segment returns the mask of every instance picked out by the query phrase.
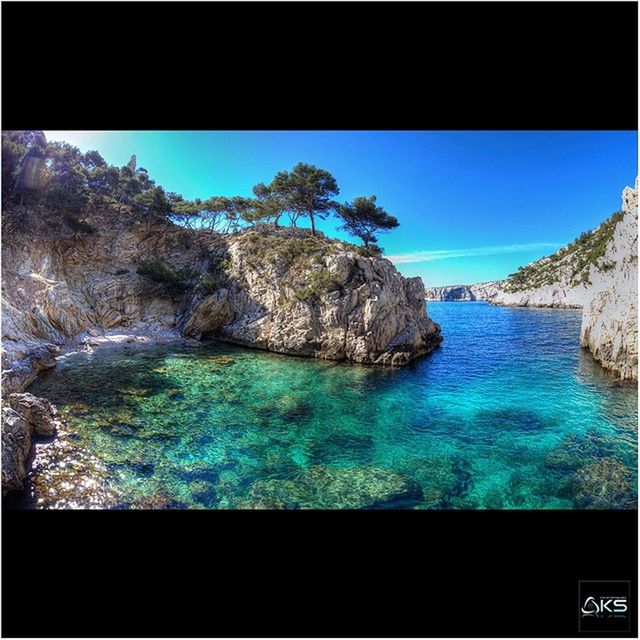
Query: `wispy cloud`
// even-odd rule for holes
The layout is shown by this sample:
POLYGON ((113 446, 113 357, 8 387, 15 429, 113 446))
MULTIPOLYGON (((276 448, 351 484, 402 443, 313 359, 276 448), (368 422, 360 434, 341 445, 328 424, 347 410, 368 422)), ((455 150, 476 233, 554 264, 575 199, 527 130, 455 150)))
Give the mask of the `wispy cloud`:
POLYGON ((502 245, 486 246, 473 248, 441 250, 417 251, 386 256, 389 260, 395 264, 425 262, 455 258, 472 257, 495 255, 533 251, 545 251, 551 249, 557 249, 561 247, 561 243, 536 242, 536 243, 502 245))

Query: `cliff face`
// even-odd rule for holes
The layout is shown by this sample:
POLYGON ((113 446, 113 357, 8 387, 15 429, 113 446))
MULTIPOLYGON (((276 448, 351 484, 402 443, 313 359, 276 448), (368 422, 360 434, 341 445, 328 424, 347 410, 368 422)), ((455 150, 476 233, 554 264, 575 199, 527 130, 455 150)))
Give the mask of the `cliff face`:
POLYGON ((364 256, 355 246, 311 236, 304 230, 275 230, 247 231, 229 238, 167 224, 148 228, 140 223, 113 225, 92 235, 62 238, 14 233, 3 234, 3 377, 6 391, 21 391, 35 376, 39 369, 52 365, 57 346, 89 340, 110 330, 152 336, 170 332, 198 338, 208 336, 287 354, 368 363, 401 365, 433 349, 440 342, 439 327, 427 317, 424 302, 424 288, 419 278, 404 279, 386 259, 364 256), (160 259, 183 278, 185 285, 178 291, 137 272, 142 263, 160 259))
POLYGON ((472 301, 476 299, 472 293, 469 286, 463 285, 450 285, 452 286, 437 287, 433 287, 426 289, 426 300, 431 301, 472 301))
POLYGON ((491 281, 472 285, 457 285, 441 287, 434 287, 426 289, 426 299, 434 301, 491 301, 498 295, 502 282, 500 281, 491 281))
POLYGON ((573 242, 562 248, 554 254, 545 257, 519 269, 517 273, 502 282, 499 293, 494 298, 493 303, 508 306, 529 306, 571 308, 583 308, 589 305, 595 293, 604 282, 611 282, 619 266, 611 248, 611 240, 623 217, 623 211, 614 214, 595 229, 584 233, 573 242))
POLYGON ((637 380, 638 372, 638 327, 637 322, 638 308, 638 264, 637 179, 635 189, 628 187, 623 191, 623 218, 616 226, 614 233, 606 248, 606 258, 615 264, 615 268, 594 278, 592 298, 584 307, 581 331, 581 344, 589 348, 595 358, 607 369, 614 371, 623 379, 637 380))

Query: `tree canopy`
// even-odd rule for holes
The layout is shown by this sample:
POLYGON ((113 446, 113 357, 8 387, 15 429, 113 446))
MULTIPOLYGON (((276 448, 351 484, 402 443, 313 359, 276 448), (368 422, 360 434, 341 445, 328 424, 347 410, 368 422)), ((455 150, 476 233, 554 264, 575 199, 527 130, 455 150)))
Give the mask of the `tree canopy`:
POLYGON ((336 205, 332 198, 340 193, 336 179, 327 171, 306 163, 297 163, 291 172, 283 171, 276 174, 271 187, 275 194, 280 197, 285 207, 292 215, 292 225, 296 226, 297 219, 305 216, 309 218, 312 232, 315 236, 315 216, 323 219, 327 217, 331 210, 335 209, 336 205))
POLYGON ((347 202, 337 207, 337 214, 344 222, 339 228, 346 231, 362 240, 366 248, 378 242, 377 234, 388 231, 399 226, 397 218, 389 214, 381 207, 376 204, 377 197, 375 195, 368 197, 357 197, 351 203, 347 202))

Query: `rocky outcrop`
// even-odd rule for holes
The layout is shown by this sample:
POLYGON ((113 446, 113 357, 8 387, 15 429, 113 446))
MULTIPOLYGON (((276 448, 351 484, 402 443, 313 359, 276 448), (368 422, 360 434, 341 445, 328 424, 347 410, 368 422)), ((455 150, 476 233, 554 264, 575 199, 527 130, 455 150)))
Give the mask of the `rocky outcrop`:
POLYGON ((428 301, 473 301, 477 299, 475 297, 472 293, 469 286, 465 285, 450 285, 452 286, 436 287, 432 287, 425 290, 425 299, 428 301))
POLYGON ((497 296, 501 288, 502 281, 491 281, 470 285, 456 285, 440 287, 433 287, 426 289, 426 301, 491 301, 497 296))
POLYGON ((474 295, 476 300, 480 300, 492 302, 499 294, 502 288, 502 281, 489 281, 476 284, 470 286, 470 290, 473 296, 474 295))
POLYGON ((605 256, 615 266, 607 272, 594 277, 592 297, 584 307, 581 332, 581 342, 605 368, 615 372, 623 379, 638 380, 638 262, 637 179, 635 189, 628 187, 623 193, 623 218, 616 226, 613 236, 607 245, 605 256))
POLYGON ((4 494, 10 490, 19 490, 23 488, 23 482, 27 474, 27 465, 33 437, 48 437, 54 435, 60 423, 55 406, 46 400, 36 397, 29 393, 16 393, 5 396, 2 411, 2 489, 4 494))
POLYGON ((197 337, 204 335, 281 353, 326 359, 379 364, 403 365, 413 358, 431 351, 440 341, 439 327, 427 317, 424 302, 424 286, 419 278, 403 278, 389 260, 361 255, 355 247, 305 235, 301 237, 282 229, 278 235, 263 231, 249 231, 226 242, 224 247, 218 247, 218 259, 226 266, 219 291, 201 299, 195 298, 184 314, 180 326, 185 334, 197 337))
POLYGON ((311 236, 306 230, 269 229, 251 230, 228 237, 166 224, 150 228, 138 223, 115 225, 90 236, 62 238, 24 236, 16 234, 4 234, 3 323, 3 366, 12 391, 21 390, 35 377, 39 368, 50 366, 51 345, 64 345, 125 327, 128 331, 151 334, 172 329, 194 338, 208 336, 287 354, 364 363, 401 365, 433 349, 440 341, 439 327, 428 318, 424 304, 424 286, 419 278, 404 279, 387 259, 366 255, 353 245, 311 236), (178 273, 188 273, 188 280, 180 293, 137 272, 141 262, 161 258, 178 273))

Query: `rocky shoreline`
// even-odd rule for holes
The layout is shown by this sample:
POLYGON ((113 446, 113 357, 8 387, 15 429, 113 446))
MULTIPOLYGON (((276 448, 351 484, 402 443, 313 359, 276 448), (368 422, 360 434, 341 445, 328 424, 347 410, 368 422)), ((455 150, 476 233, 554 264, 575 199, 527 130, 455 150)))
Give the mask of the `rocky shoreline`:
MULTIPOLYGON (((139 223, 115 222, 89 238, 30 237, 16 233, 3 234, 3 394, 9 412, 7 426, 2 433, 9 444, 3 468, 3 492, 20 487, 24 478, 32 437, 40 434, 45 427, 36 427, 12 405, 42 371, 55 366, 57 359, 79 350, 87 352, 113 345, 188 341, 195 346, 206 337, 283 354, 367 364, 401 366, 435 349, 441 341, 440 328, 428 317, 424 303, 424 286, 420 278, 404 278, 387 259, 365 254, 355 246, 312 235, 304 229, 251 229, 228 237, 190 230, 166 222, 151 229, 139 223), (146 275, 139 266, 158 263, 173 276, 187 278, 179 291, 171 288, 167 283, 146 275)), ((60 427, 52 407, 48 418, 51 434, 60 427)))

